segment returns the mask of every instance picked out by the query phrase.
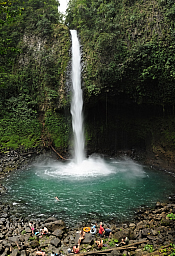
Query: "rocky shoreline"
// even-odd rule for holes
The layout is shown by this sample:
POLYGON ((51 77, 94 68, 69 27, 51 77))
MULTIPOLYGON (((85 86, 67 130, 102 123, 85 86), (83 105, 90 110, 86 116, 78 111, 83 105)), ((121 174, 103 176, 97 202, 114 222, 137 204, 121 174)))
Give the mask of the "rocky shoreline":
MULTIPOLYGON (((85 238, 80 247, 80 254, 86 255, 89 254, 93 255, 100 254, 113 256, 114 255, 158 255, 162 253, 165 255, 175 255, 170 253, 175 253, 175 195, 172 195, 167 203, 157 203, 154 209, 139 209, 132 222, 118 223, 104 223, 105 227, 109 224, 112 231, 112 238, 103 238, 105 246, 100 250, 97 249, 94 243, 95 240, 100 240, 100 238, 97 234, 94 236, 89 233, 87 233, 85 238), (129 239, 129 245, 121 247, 116 246, 123 236, 127 236, 129 239)), ((51 255, 52 252, 59 254, 66 255, 70 254, 68 249, 73 247, 77 241, 78 231, 80 231, 82 227, 81 225, 74 227, 66 227, 66 224, 62 220, 58 220, 53 217, 51 217, 43 221, 37 221, 33 220, 36 232, 40 232, 40 229, 44 226, 48 228, 48 234, 41 237, 37 234, 32 236, 28 218, 21 217, 19 213, 13 213, 13 205, 11 205, 0 203, 0 255, 4 256, 9 255, 15 256, 19 255, 26 256, 34 256, 39 246, 46 252, 46 255, 51 255)), ((33 161, 32 160, 35 156, 40 154, 41 150, 33 150, 32 152, 28 152, 19 153, 15 151, 11 151, 1 156, 0 169, 0 179, 2 179, 10 172, 19 168, 23 168, 33 161)), ((0 194, 6 193, 6 189, 2 186, 0 186, 0 194)), ((84 225, 85 226, 91 227, 93 223, 89 222, 84 225)), ((97 223, 97 231, 99 227, 99 223, 97 223)))
MULTIPOLYGON (((93 235, 87 232, 85 238, 80 246, 80 254, 89 254, 94 255, 98 254, 121 255, 147 255, 150 253, 156 255, 154 252, 160 250, 164 251, 164 255, 169 255, 173 252, 175 252, 175 198, 173 197, 169 203, 157 203, 154 209, 139 209, 135 216, 134 222, 118 223, 111 223, 110 226, 112 233, 111 238, 103 238, 104 247, 100 250, 97 249, 94 242, 101 239, 97 234, 93 235), (129 242, 128 246, 118 247, 115 245, 125 236, 129 237, 129 242)), ((53 252, 59 254, 66 255, 70 254, 69 251, 77 242, 77 238, 82 227, 80 226, 68 228, 65 224, 64 221, 51 217, 43 221, 34 222, 35 232, 34 237, 29 226, 29 222, 21 218, 10 215, 10 206, 1 204, 0 207, 0 255, 3 256, 9 255, 14 256, 20 255, 25 256, 32 256, 36 255, 37 248, 41 247, 44 252, 49 256, 53 252), (48 232, 46 235, 40 236, 40 229, 44 227, 48 228, 48 232)), ((86 226, 91 227, 93 223, 86 223, 86 226)), ((104 223, 105 228, 110 223, 104 223)), ((99 223, 97 223, 97 231, 99 227, 99 223)))
POLYGON ((34 149, 30 150, 23 150, 22 152, 13 150, 8 151, 5 153, 1 153, 0 156, 0 179, 2 179, 9 173, 15 170, 24 168, 37 156, 41 154, 42 151, 43 153, 43 149, 34 149))

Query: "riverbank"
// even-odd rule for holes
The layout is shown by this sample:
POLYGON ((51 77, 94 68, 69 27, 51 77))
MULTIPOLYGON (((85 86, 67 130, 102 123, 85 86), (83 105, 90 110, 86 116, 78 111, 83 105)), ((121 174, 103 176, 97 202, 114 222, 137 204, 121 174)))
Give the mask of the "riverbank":
MULTIPOLYGON (((171 198, 170 203, 157 203, 154 209, 139 209, 135 216, 134 221, 123 223, 104 223, 104 227, 110 226, 112 233, 111 238, 103 238, 104 247, 100 250, 97 249, 95 245, 95 240, 100 240, 98 234, 93 235, 87 232, 85 238, 80 247, 80 253, 85 255, 89 254, 94 255, 98 254, 119 255, 149 255, 156 255, 161 254, 160 251, 164 253, 164 255, 169 255, 175 251, 175 198, 171 198), (129 245, 121 247, 116 246, 125 235, 129 238, 129 245)), ((12 206, 0 204, 0 254, 3 256, 10 255, 15 256, 19 255, 26 256, 35 256, 38 247, 41 247, 44 252, 49 256, 53 252, 58 254, 67 255, 69 254, 69 247, 71 250, 76 243, 82 226, 70 227, 72 228, 67 227, 63 220, 58 220, 52 216, 44 221, 40 221, 30 220, 34 222, 35 232, 36 235, 32 236, 31 230, 29 226, 29 221, 22 217, 10 214, 12 206), (47 227, 48 233, 42 236, 38 233, 43 227, 47 227)), ((86 223, 86 226, 91 227, 93 223, 86 223)), ((99 227, 99 223, 97 223, 97 231, 99 227)))

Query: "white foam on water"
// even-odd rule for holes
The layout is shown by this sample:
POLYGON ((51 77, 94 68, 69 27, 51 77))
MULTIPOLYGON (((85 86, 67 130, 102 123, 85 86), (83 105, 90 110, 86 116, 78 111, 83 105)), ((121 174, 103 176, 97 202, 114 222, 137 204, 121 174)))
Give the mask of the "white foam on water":
POLYGON ((132 160, 128 158, 121 160, 117 160, 115 159, 107 161, 95 154, 85 159, 81 163, 77 163, 73 160, 65 163, 57 161, 51 161, 51 158, 50 161, 34 164, 40 167, 36 173, 36 175, 40 176, 42 175, 46 177, 62 178, 73 179, 82 178, 84 179, 90 177, 100 177, 107 176, 113 174, 120 174, 125 175, 127 180, 137 178, 144 178, 146 174, 145 173, 142 165, 137 164, 132 160))
POLYGON ((52 167, 49 171, 48 167, 45 171, 45 174, 50 176, 57 177, 76 177, 74 178, 81 177, 88 177, 105 176, 109 175, 114 172, 114 168, 105 162, 102 158, 98 157, 98 158, 89 157, 89 158, 84 160, 80 163, 78 164, 73 161, 70 162, 66 164, 58 163, 53 165, 53 169, 52 167))

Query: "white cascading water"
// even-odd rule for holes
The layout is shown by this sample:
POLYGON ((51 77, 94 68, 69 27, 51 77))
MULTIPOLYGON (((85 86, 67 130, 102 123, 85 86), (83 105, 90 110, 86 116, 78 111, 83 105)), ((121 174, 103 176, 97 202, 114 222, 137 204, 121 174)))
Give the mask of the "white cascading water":
MULTIPOLYGON (((136 164, 129 159, 125 159, 121 165, 121 161, 115 160, 111 160, 107 162, 99 156, 95 154, 87 158, 85 156, 84 144, 83 119, 82 108, 83 110, 83 99, 81 87, 81 56, 80 45, 77 34, 77 30, 71 30, 72 44, 72 88, 73 86, 72 95, 71 111, 72 117, 72 123, 74 135, 74 158, 71 160, 66 162, 56 161, 54 163, 52 158, 51 162, 46 159, 46 164, 42 159, 41 163, 36 163, 36 165, 40 167, 43 166, 44 168, 44 175, 49 176, 56 178, 74 179, 85 179, 89 177, 107 176, 113 173, 122 172, 127 173, 127 177, 144 177, 144 173, 141 167, 136 164), (128 166, 130 167, 128 170, 128 166)), ((41 175, 40 173, 37 175, 41 175)))
POLYGON ((83 161, 85 157, 84 148, 84 141, 83 120, 82 111, 83 105, 83 101, 81 85, 81 57, 80 44, 78 39, 77 32, 76 30, 71 30, 72 44, 72 101, 71 105, 72 123, 73 130, 74 136, 74 154, 75 164, 79 164, 83 161))
MULTIPOLYGON (((56 161, 56 163, 51 162, 44 165, 50 167, 45 170, 45 174, 48 176, 59 177, 64 177, 69 179, 70 177, 79 179, 81 178, 101 176, 107 176, 114 172, 118 172, 116 165, 118 165, 118 161, 114 163, 113 161, 109 163, 105 162, 101 157, 97 155, 93 155, 87 158, 85 156, 85 151, 84 147, 85 143, 84 140, 83 117, 82 111, 83 107, 83 99, 81 85, 81 56, 80 45, 77 34, 77 30, 71 30, 72 46, 72 88, 73 86, 72 95, 71 111, 72 117, 72 124, 74 136, 74 153, 73 160, 64 163, 56 161)), ((66 8, 69 1, 67 0, 59 0, 60 5, 58 9, 64 14, 66 13, 66 8)), ((128 162, 130 166, 133 166, 132 177, 136 175, 137 176, 141 173, 140 168, 135 167, 135 163, 128 162), (140 173, 138 175, 138 168, 140 173), (135 175, 133 174, 135 171, 135 175)), ((126 170, 125 166, 119 171, 125 172, 126 170)))

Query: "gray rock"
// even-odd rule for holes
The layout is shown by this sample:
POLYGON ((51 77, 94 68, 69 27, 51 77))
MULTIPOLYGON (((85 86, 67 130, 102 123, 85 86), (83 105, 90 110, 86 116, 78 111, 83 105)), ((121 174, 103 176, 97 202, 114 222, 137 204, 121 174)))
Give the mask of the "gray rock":
POLYGON ((140 249, 136 249, 135 252, 135 256, 142 256, 142 250, 140 249))
POLYGON ((54 217, 50 217, 44 221, 45 223, 54 222, 58 220, 54 217))
POLYGON ((21 256, 26 256, 26 251, 24 250, 21 251, 21 256))
POLYGON ((31 229, 28 227, 25 228, 26 233, 31 233, 31 229))
MULTIPOLYGON (((84 244, 92 244, 93 238, 91 233, 85 233, 85 237, 82 241, 81 243, 84 244)), ((80 235, 81 234, 77 233, 75 239, 75 244, 79 243, 78 242, 78 238, 79 240, 80 235)))
POLYGON ((5 237, 6 236, 2 233, 0 233, 0 240, 4 239, 5 237))
POLYGON ((5 248, 5 250, 1 256, 5 256, 9 254, 10 253, 10 249, 9 248, 5 248))
POLYGON ((49 242, 56 247, 60 246, 61 244, 61 242, 59 238, 54 238, 49 242))
POLYGON ((18 249, 14 249, 11 254, 11 256, 17 256, 19 251, 18 249))
POLYGON ((129 226, 129 228, 134 229, 135 229, 136 226, 135 223, 130 223, 129 226))
POLYGON ((63 234, 64 233, 62 229, 56 229, 52 234, 57 237, 62 238, 63 234))
POLYGON ((119 256, 120 255, 120 251, 114 250, 109 254, 107 255, 110 256, 119 256))
POLYGON ((45 222, 45 227, 47 227, 50 232, 53 232, 57 229, 65 229, 66 225, 65 227, 65 222, 61 220, 57 220, 57 221, 46 223, 45 222))

